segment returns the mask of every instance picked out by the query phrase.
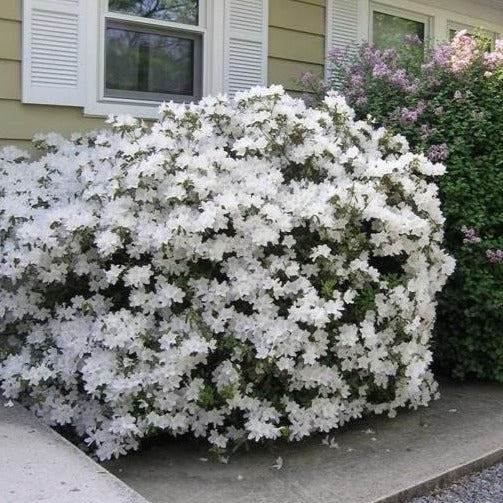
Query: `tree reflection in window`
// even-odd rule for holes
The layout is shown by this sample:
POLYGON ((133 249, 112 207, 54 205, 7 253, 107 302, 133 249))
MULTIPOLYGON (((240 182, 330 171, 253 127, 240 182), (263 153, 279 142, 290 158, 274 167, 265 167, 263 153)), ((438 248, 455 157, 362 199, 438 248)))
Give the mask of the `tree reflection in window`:
POLYGON ((119 90, 163 94, 173 94, 190 96, 194 94, 194 50, 196 39, 176 36, 139 32, 128 29, 108 27, 106 31, 106 87, 107 91, 119 90))
POLYGON ((198 25, 198 0, 109 0, 109 11, 123 13, 148 18, 156 19, 185 24, 198 25))
POLYGON ((375 46, 381 49, 397 48, 401 46, 404 42, 405 37, 415 37, 421 45, 425 43, 425 23, 418 21, 381 12, 373 11, 373 42, 375 46))

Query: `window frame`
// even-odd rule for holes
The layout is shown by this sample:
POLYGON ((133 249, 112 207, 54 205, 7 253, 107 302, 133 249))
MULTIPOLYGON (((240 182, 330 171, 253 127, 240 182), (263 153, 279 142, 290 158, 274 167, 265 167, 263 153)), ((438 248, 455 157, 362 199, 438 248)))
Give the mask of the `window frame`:
MULTIPOLYGON (((183 102, 198 100, 202 95, 202 79, 204 60, 204 48, 206 40, 206 2, 202 0, 198 1, 198 23, 193 25, 138 16, 130 14, 111 11, 108 6, 110 0, 100 0, 101 12, 100 20, 102 21, 99 31, 101 49, 98 54, 100 69, 100 80, 102 85, 99 91, 100 101, 142 103, 158 103, 171 100, 183 102), (201 51, 200 58, 201 66, 194 73, 194 96, 174 95, 167 95, 158 99, 152 94, 152 99, 137 97, 132 94, 128 97, 126 95, 114 97, 106 94, 105 68, 106 60, 106 29, 109 22, 119 25, 135 28, 144 33, 169 34, 186 34, 191 37, 197 36, 201 38, 201 51)), ((193 65, 198 66, 195 60, 193 65)))
POLYGON ((198 25, 192 25, 108 11, 108 0, 99 0, 95 2, 86 1, 86 15, 90 21, 87 25, 86 44, 86 59, 88 71, 86 77, 86 100, 84 111, 85 116, 102 116, 112 114, 129 114, 153 120, 158 117, 158 109, 161 102, 181 98, 176 101, 190 102, 223 87, 224 43, 224 16, 217 15, 223 10, 223 0, 199 0, 198 25), (111 21, 134 27, 142 26, 155 31, 162 30, 168 33, 186 33, 190 36, 198 36, 201 40, 201 63, 199 73, 198 89, 193 91, 200 96, 168 95, 158 99, 135 97, 113 96, 107 95, 105 88, 105 32, 107 21, 111 21))
POLYGON ((369 6, 368 37, 369 42, 374 43, 374 25, 373 20, 374 16, 374 12, 377 12, 392 16, 398 17, 412 21, 419 22, 424 24, 424 48, 430 47, 432 43, 433 25, 434 20, 433 16, 418 12, 377 2, 370 1, 369 6))
POLYGON ((107 18, 105 24, 105 31, 109 28, 134 31, 138 33, 165 36, 170 36, 192 40, 194 43, 194 51, 192 65, 193 78, 192 87, 193 91, 192 95, 172 93, 158 93, 146 91, 117 89, 107 88, 106 83, 106 49, 103 58, 104 99, 117 98, 121 100, 150 101, 167 101, 171 100, 179 102, 199 100, 202 96, 202 69, 204 53, 203 48, 203 41, 200 33, 194 32, 175 30, 171 28, 168 30, 162 27, 143 25, 140 29, 138 23, 131 23, 123 21, 119 21, 113 18, 107 18))

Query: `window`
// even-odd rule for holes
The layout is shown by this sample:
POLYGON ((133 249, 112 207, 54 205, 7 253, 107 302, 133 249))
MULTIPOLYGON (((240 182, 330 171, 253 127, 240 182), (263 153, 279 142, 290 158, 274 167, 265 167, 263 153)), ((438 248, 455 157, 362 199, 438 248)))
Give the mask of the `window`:
POLYGON ((198 99, 202 96, 203 40, 203 32, 199 24, 201 17, 199 13, 201 3, 196 0, 109 0, 105 16, 104 53, 104 98, 115 98, 158 101, 164 100, 189 101, 198 99))
POLYGON ((370 28, 371 40, 378 47, 384 49, 400 46, 406 37, 412 37, 422 44, 428 41, 430 37, 430 18, 422 14, 395 8, 379 4, 371 4, 370 28))
MULTIPOLYGON (((334 46, 341 49, 346 47, 355 48, 360 42, 370 42, 381 48, 400 47, 406 35, 418 38, 421 43, 417 45, 417 56, 424 55, 424 44, 428 47, 444 43, 458 30, 465 29, 471 34, 480 34, 494 46, 495 40, 500 37, 503 30, 501 19, 493 8, 488 7, 489 3, 496 5, 496 0, 477 0, 466 2, 461 11, 454 0, 447 2, 435 2, 423 0, 326 0, 326 23, 325 54, 329 60, 330 51, 334 46), (481 31, 475 26, 485 26, 481 31)), ((326 65, 327 77, 330 71, 330 65, 326 65)))
POLYGON ((157 118, 159 102, 170 100, 189 102, 206 95, 224 93, 232 94, 255 85, 264 85, 267 81, 268 0, 23 0, 22 44, 22 103, 31 103, 80 107, 86 115, 130 114, 141 118, 157 118))

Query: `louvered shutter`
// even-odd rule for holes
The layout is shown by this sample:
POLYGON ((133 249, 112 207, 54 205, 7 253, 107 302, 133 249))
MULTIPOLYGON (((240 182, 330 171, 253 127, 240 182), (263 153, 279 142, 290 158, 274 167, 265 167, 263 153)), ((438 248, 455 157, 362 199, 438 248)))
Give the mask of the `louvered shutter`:
POLYGON ((30 103, 83 106, 85 102, 84 73, 84 2, 91 0, 24 0, 23 11, 23 49, 22 62, 23 102, 30 103))
POLYGON ((329 0, 327 12, 327 48, 336 47, 343 49, 352 44, 359 42, 358 38, 359 30, 358 32, 359 15, 358 0, 329 0))
POLYGON ((226 91, 232 96, 238 91, 254 86, 267 84, 267 48, 268 18, 267 14, 268 6, 268 0, 229 0, 227 20, 228 38, 226 45, 226 70, 225 75, 226 91))

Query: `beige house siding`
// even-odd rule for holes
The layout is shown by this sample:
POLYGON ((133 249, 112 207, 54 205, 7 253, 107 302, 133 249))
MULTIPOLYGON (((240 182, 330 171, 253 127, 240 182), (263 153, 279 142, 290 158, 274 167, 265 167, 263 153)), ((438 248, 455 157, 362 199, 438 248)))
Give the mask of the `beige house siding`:
POLYGON ((300 87, 298 82, 302 72, 309 71, 318 75, 323 74, 325 34, 325 0, 269 0, 268 80, 269 84, 282 84, 288 91, 299 91, 300 87))
MULTIPOLYGON (((0 145, 12 144, 26 147, 35 133, 56 131, 63 134, 99 128, 103 127, 103 120, 98 118, 85 117, 81 108, 58 106, 25 104, 21 103, 21 0, 0 0, 0 145)), ((301 72, 308 70, 319 74, 323 71, 325 19, 325 0, 269 0, 269 32, 268 83, 281 83, 290 91, 299 90, 298 82, 301 72)))
MULTIPOLYGON (((85 117, 81 108, 71 107, 21 104, 21 8, 22 0, 0 0, 0 144, 13 144, 26 145, 35 133, 57 131, 66 134, 72 132, 99 128, 103 126, 103 119, 85 117)), ((300 90, 299 79, 302 72, 309 71, 319 75, 323 73, 324 63, 326 0, 269 0, 268 59, 268 82, 283 84, 286 89, 293 92, 300 90)), ((475 12, 478 18, 503 27, 503 10, 500 6, 500 0, 478 0, 475 6, 472 0, 446 0, 441 7, 466 16, 473 16, 475 12)), ((420 3, 435 9, 438 4, 437 0, 416 0, 420 3)), ((381 2, 400 6, 401 2, 393 0, 381 0, 381 2)))

